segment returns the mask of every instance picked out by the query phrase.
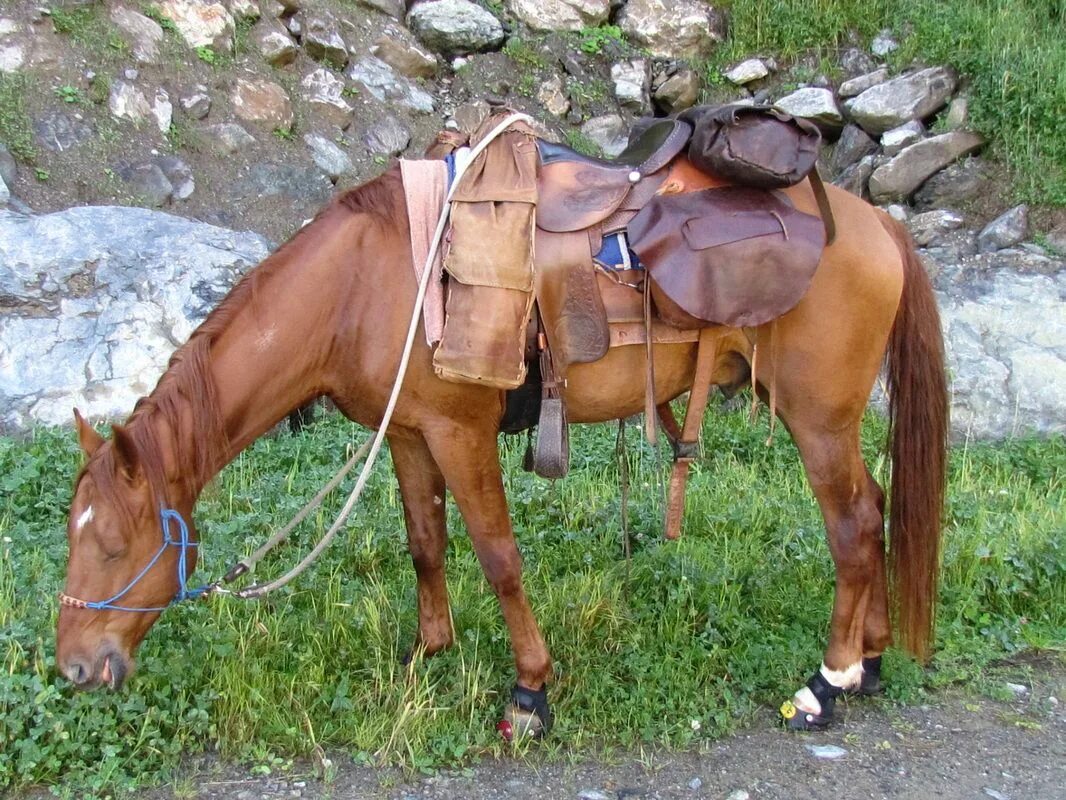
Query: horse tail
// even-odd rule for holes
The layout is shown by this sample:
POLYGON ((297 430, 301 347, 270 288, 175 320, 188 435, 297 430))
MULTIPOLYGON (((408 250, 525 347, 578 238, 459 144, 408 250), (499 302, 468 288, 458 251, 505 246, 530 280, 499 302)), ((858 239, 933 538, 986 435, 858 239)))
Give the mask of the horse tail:
POLYGON ((922 661, 927 659, 933 641, 942 518, 945 489, 949 407, 943 339, 938 309, 932 286, 906 227, 884 214, 881 221, 895 241, 904 262, 904 284, 886 355, 889 402, 889 439, 892 464, 889 523, 889 562, 899 638, 904 647, 922 661))

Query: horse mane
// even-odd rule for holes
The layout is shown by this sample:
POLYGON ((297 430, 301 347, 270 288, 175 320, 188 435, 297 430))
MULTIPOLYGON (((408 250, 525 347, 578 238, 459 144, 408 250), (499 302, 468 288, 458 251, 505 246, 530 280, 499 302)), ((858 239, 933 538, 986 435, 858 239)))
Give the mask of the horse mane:
MULTIPOLYGON (((288 262, 294 250, 321 227, 320 223, 339 212, 365 215, 379 224, 395 222, 402 210, 402 183, 398 163, 394 163, 385 173, 369 182, 336 195, 312 220, 257 266, 245 274, 169 360, 167 369, 151 393, 138 401, 124 428, 135 446, 141 467, 157 502, 166 505, 166 477, 161 429, 167 428, 171 435, 187 426, 196 432, 191 447, 174 447, 183 496, 191 497, 212 479, 218 464, 224 460, 230 447, 215 382, 210 372, 210 350, 215 341, 226 331, 239 311, 256 302, 257 289, 261 282, 288 262)), ((92 473, 100 492, 114 499, 121 513, 132 515, 123 492, 117 490, 118 464, 113 446, 102 449, 85 465, 77 478, 79 482, 93 464, 99 465, 92 473)))

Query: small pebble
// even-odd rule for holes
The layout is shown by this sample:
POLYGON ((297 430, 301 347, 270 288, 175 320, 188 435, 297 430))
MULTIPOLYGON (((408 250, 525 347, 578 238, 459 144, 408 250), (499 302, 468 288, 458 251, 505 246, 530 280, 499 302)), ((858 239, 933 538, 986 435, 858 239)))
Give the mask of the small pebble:
POLYGON ((1015 696, 1019 698, 1024 697, 1029 694, 1029 690, 1026 686, 1019 684, 1007 682, 1005 685, 1015 696))
POLYGON ((1011 800, 1008 796, 996 790, 989 787, 983 787, 983 792, 989 797, 993 798, 993 800, 1011 800))
POLYGON ((726 800, 749 800, 750 796, 746 790, 736 789, 731 792, 726 798, 726 800))
POLYGON ((596 789, 586 789, 579 792, 578 796, 579 800, 610 800, 610 797, 605 793, 596 789))
POLYGON ((833 745, 806 745, 806 747, 811 754, 817 758, 832 760, 838 759, 846 755, 847 751, 840 747, 833 745))
POLYGON ((694 777, 688 784, 689 788, 693 791, 698 791, 702 786, 702 780, 698 777, 694 777))
POLYGON ((1059 705, 1059 701, 1057 697, 1053 696, 1049 696, 1048 700, 1051 705, 1055 706, 1059 705))
POLYGON ((124 76, 126 80, 133 81, 137 79, 139 75, 139 71, 133 68, 124 70, 124 76))

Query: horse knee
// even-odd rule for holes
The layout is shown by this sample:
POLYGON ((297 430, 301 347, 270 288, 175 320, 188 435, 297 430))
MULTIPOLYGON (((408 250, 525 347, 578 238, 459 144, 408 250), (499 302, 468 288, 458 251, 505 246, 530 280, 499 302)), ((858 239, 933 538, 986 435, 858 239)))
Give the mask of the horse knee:
POLYGON ((861 503, 852 509, 850 514, 839 520, 830 532, 830 542, 832 554, 838 570, 847 571, 857 577, 871 578, 884 552, 883 518, 875 503, 861 503))

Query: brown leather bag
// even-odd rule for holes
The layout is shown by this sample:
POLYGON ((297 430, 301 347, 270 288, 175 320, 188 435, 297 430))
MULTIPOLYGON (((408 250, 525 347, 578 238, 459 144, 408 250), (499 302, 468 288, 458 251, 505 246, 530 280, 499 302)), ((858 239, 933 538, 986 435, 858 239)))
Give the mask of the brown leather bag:
POLYGON ((783 194, 745 187, 723 187, 681 194, 655 196, 628 225, 630 244, 648 270, 653 301, 662 320, 681 329, 701 328, 713 323, 739 327, 761 325, 789 311, 805 294, 818 265, 825 240, 825 231, 820 218, 796 210, 783 194))
POLYGON ((818 156, 821 138, 818 128, 808 120, 794 117, 770 106, 725 105, 720 107, 699 107, 685 112, 681 117, 692 122, 695 128, 688 149, 689 159, 700 169, 742 185, 765 189, 783 188, 798 183, 811 172, 818 156))

